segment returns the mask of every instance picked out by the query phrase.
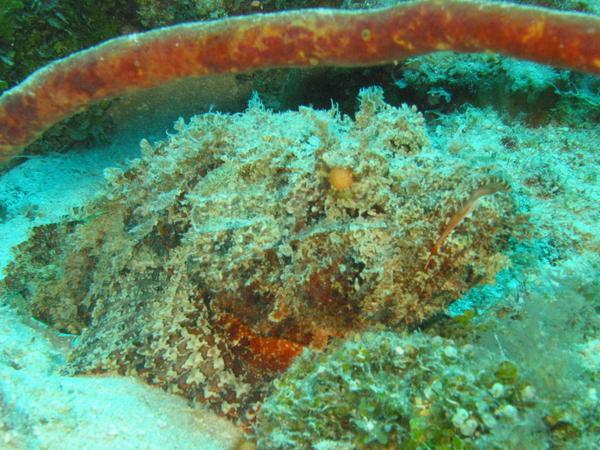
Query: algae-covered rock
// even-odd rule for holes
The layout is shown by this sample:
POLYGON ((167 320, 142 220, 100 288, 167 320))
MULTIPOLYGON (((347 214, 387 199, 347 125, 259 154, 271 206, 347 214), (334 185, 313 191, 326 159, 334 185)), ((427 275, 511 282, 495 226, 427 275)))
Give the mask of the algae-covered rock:
MULTIPOLYGON (((308 351, 295 361, 285 374, 274 382, 274 392, 263 402, 253 433, 259 449, 414 449, 593 448, 596 441, 599 415, 593 377, 589 376, 572 379, 566 376, 560 378, 560 383, 570 383, 568 393, 539 388, 540 380, 532 369, 548 359, 542 354, 536 353, 517 363, 502 358, 476 345, 457 345, 453 340, 414 333, 369 332, 355 337, 324 353, 308 351)), ((577 359, 571 350, 570 363, 577 359)), ((582 374, 576 371, 567 375, 582 374)))
POLYGON ((507 264, 506 250, 521 221, 506 180, 491 167, 430 147, 422 116, 413 108, 386 105, 379 89, 362 90, 355 120, 341 114, 334 108, 324 112, 302 107, 299 111, 273 114, 254 99, 245 114, 207 114, 176 124, 177 133, 157 145, 142 141, 142 157, 126 170, 108 170, 106 191, 75 220, 38 229, 7 272, 3 287, 15 304, 63 331, 82 334, 68 363, 68 373, 114 370, 139 376, 189 398, 213 404, 222 413, 236 417, 252 411, 268 389, 268 382, 307 347, 324 348, 334 337, 345 337, 378 323, 397 328, 414 326, 435 314, 474 285, 493 281, 498 270, 507 264), (330 185, 330 174, 338 167, 352 176, 343 190, 330 185))
POLYGON ((521 412, 531 406, 532 399, 524 399, 522 392, 532 390, 531 386, 523 385, 517 374, 508 381, 498 374, 502 371, 518 371, 512 364, 481 360, 475 365, 476 354, 472 345, 458 346, 451 340, 414 333, 410 335, 380 332, 357 336, 327 354, 306 353, 296 360, 285 376, 275 381, 275 392, 263 404, 255 430, 259 449, 393 449, 442 448, 463 449, 474 448, 475 437, 489 432, 496 427, 516 426, 521 412))
POLYGON ((546 269, 537 281, 530 280, 527 290, 520 289, 519 306, 506 302, 496 304, 496 311, 475 318, 471 315, 457 317, 451 327, 444 327, 444 332, 453 338, 436 336, 431 327, 424 333, 367 332, 331 346, 326 352, 305 351, 274 384, 273 393, 264 401, 254 427, 254 436, 260 449, 493 449, 588 449, 597 447, 600 434, 600 412, 597 389, 600 378, 600 319, 595 312, 600 306, 598 255, 589 254, 546 269))

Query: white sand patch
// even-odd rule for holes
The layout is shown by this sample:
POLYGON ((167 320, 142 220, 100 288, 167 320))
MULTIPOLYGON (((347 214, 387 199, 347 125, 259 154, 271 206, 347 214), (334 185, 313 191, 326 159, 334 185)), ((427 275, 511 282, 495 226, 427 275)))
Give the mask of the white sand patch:
POLYGON ((190 407, 183 398, 167 394, 131 378, 108 376, 65 377, 58 374, 71 338, 61 335, 32 320, 26 322, 8 307, 0 307, 0 391, 2 411, 0 415, 0 448, 87 449, 220 449, 231 448, 239 437, 239 432, 231 424, 200 407, 190 407))
POLYGON ((128 156, 133 157, 137 151, 121 152, 114 147, 96 148, 84 151, 34 157, 0 176, 0 260, 0 269, 4 268, 10 259, 10 248, 26 239, 30 229, 37 225, 57 222, 62 217, 70 215, 73 209, 86 203, 96 195, 103 180, 103 170, 107 167, 125 164, 128 156))

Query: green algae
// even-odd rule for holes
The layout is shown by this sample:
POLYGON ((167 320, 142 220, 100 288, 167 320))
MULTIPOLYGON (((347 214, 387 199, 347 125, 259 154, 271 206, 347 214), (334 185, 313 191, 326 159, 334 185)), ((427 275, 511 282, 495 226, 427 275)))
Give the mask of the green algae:
POLYGON ((521 317, 508 319, 494 314, 483 315, 477 320, 486 322, 488 326, 468 331, 468 338, 454 330, 459 339, 439 337, 432 328, 426 333, 397 334, 386 331, 369 332, 337 344, 324 353, 309 351, 302 355, 285 374, 274 382, 274 391, 264 403, 254 429, 258 449, 296 448, 301 449, 417 449, 592 448, 598 436, 600 413, 597 405, 598 361, 597 353, 600 322, 594 312, 600 305, 600 296, 594 287, 598 282, 598 271, 590 279, 578 274, 554 270, 550 276, 563 276, 559 283, 542 282, 546 287, 530 293, 521 306, 512 310, 521 317))

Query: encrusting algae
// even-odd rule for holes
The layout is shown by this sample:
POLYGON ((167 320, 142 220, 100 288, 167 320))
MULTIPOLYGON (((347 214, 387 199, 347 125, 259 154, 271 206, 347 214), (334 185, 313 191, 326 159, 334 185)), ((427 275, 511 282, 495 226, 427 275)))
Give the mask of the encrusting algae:
POLYGON ((81 334, 65 371, 71 374, 110 371, 139 376, 169 391, 213 406, 220 413, 243 422, 252 419, 272 380, 306 348, 323 349, 335 338, 345 338, 380 323, 396 329, 412 328, 438 312, 477 283, 491 282, 508 261, 504 253, 521 231, 521 218, 506 180, 492 168, 430 147, 422 115, 409 106, 394 107, 385 103, 380 88, 361 90, 355 120, 341 114, 334 108, 324 112, 302 107, 298 112, 271 113, 255 97, 244 114, 209 113, 175 125, 178 132, 159 144, 141 143, 142 155, 128 170, 108 169, 105 192, 76 219, 37 228, 32 239, 21 245, 15 262, 8 268, 3 287, 17 305, 60 330, 81 334), (344 189, 331 189, 330 172, 340 166, 353 176, 344 189), (455 214, 463 214, 439 245, 435 245, 455 214))

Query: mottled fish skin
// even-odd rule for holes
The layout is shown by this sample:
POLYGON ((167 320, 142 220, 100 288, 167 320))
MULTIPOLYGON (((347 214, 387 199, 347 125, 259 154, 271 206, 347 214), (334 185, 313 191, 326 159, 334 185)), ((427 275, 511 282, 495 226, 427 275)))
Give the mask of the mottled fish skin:
POLYGON ((351 11, 318 9, 256 15, 180 25, 117 38, 49 64, 0 97, 0 160, 6 160, 18 154, 52 125, 100 100, 112 98, 134 90, 148 88, 186 77, 226 73, 240 73, 262 68, 326 66, 358 66, 388 63, 412 56, 443 50, 466 52, 493 52, 600 75, 600 17, 504 3, 485 4, 467 0, 426 0, 400 4, 386 9, 351 11))

